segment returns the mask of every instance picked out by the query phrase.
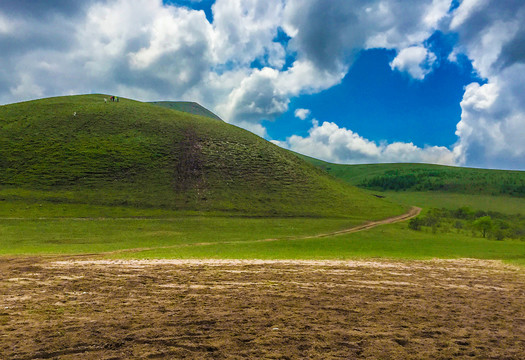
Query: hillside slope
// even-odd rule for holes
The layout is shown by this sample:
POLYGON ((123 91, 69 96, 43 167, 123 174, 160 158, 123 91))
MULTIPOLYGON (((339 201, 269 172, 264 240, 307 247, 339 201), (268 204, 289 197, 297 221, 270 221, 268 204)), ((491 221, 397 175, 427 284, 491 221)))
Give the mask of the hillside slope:
POLYGON ((218 121, 123 98, 117 103, 104 103, 102 94, 52 98, 0 106, 0 201, 53 202, 132 206, 142 208, 158 208, 252 216, 285 216, 350 217, 366 219, 379 219, 398 214, 405 210, 401 206, 374 197, 334 179, 292 154, 240 128, 218 121))
POLYGON ((222 121, 222 119, 218 116, 209 110, 199 104, 195 102, 175 101, 159 101, 155 102, 150 102, 151 104, 167 108, 192 114, 207 117, 213 119, 222 121))
POLYGON ((446 166, 427 164, 412 164, 408 163, 388 164, 346 165, 328 163, 305 156, 299 155, 303 159, 334 176, 352 185, 368 189, 381 191, 392 190, 397 191, 401 190, 416 191, 434 191, 463 194, 490 195, 507 195, 517 197, 525 197, 525 171, 494 170, 446 166))

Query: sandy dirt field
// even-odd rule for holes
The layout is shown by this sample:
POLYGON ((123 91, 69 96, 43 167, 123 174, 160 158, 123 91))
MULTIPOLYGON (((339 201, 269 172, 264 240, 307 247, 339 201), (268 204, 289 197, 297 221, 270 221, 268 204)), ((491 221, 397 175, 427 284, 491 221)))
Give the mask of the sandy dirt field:
POLYGON ((192 260, 124 261, 17 257, 0 259, 0 359, 260 359, 462 359, 525 359, 525 271, 493 261, 453 260, 398 262, 386 261, 238 261, 192 260))

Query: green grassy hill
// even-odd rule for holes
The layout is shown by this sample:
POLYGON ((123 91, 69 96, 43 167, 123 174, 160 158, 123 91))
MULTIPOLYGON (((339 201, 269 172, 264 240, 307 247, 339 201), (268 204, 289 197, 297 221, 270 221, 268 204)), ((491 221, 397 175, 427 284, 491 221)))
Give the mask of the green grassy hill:
POLYGON ((208 118, 122 98, 119 102, 104 103, 104 95, 83 95, 52 98, 0 106, 0 203, 20 202, 28 204, 82 204, 172 210, 250 216, 285 216, 340 217, 367 219, 379 219, 403 212, 405 208, 385 200, 376 198, 356 188, 334 179, 292 154, 240 128, 208 118))
POLYGON ((455 167, 426 164, 411 164, 407 163, 391 164, 347 165, 332 164, 304 156, 300 156, 305 160, 326 171, 332 175, 345 181, 350 184, 372 190, 386 191, 391 190, 397 191, 401 190, 414 191, 434 191, 463 194, 502 195, 525 197, 525 171, 517 171, 495 170, 455 167))
POLYGON ((159 101, 155 102, 150 102, 151 104, 171 109, 188 113, 201 116, 207 117, 213 119, 222 121, 222 119, 212 112, 199 104, 195 102, 173 101, 159 101))
POLYGON ((525 171, 517 171, 493 170, 422 164, 385 164, 351 165, 333 164, 302 155, 297 155, 305 160, 333 176, 353 185, 380 196, 402 204, 419 206, 423 208, 439 208, 456 209, 466 206, 475 210, 499 212, 509 214, 525 214, 525 171))

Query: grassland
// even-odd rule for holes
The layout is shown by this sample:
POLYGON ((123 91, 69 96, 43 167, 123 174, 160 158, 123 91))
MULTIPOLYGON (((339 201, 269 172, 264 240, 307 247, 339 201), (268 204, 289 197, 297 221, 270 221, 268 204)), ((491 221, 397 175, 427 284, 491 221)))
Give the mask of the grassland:
POLYGON ((141 218, 109 218, 13 219, 0 219, 0 255, 37 254, 65 254, 113 252, 118 250, 188 246, 192 244, 236 242, 248 244, 252 241, 257 241, 272 238, 288 239, 303 235, 308 235, 339 230, 353 226, 357 222, 346 219, 267 218, 241 218, 223 217, 182 216, 174 218, 145 219, 141 218))
POLYGON ((150 102, 151 104, 171 109, 200 116, 209 117, 209 118, 222 121, 222 119, 212 112, 205 108, 199 104, 194 102, 174 101, 159 101, 155 102, 150 102))
POLYGON ((405 224, 392 224, 357 233, 322 238, 297 240, 284 238, 273 241, 250 240, 219 242, 212 244, 194 244, 194 246, 179 246, 134 252, 124 252, 110 255, 115 258, 137 258, 141 259, 168 258, 207 258, 230 259, 344 259, 407 259, 418 260, 439 258, 444 259, 468 258, 501 260, 520 265, 525 265, 525 242, 520 240, 497 241, 458 234, 448 234, 410 231, 405 224))
POLYGON ((113 359, 118 358, 374 358, 523 358, 524 310, 521 299, 524 292, 525 241, 513 239, 493 240, 464 229, 423 227, 421 231, 410 230, 407 222, 383 225, 368 230, 334 236, 333 232, 402 213, 415 204, 424 207, 424 217, 432 213, 431 207, 457 208, 464 205, 510 214, 524 210, 523 198, 507 195, 460 193, 446 189, 427 191, 369 189, 365 181, 383 176, 365 167, 353 173, 341 171, 339 181, 297 157, 247 132, 218 121, 124 99, 117 103, 104 104, 100 95, 48 99, 0 107, 0 334, 0 358, 20 359, 45 358, 113 359), (349 181, 367 188, 362 190, 348 185, 349 181))
POLYGON ((0 106, 0 200, 44 204, 79 204, 218 213, 247 216, 361 217, 365 219, 378 219, 401 213, 405 210, 403 206, 376 198, 332 178, 288 152, 240 128, 208 118, 122 98, 118 103, 104 103, 102 95, 61 97, 0 106))
POLYGON ((402 259, 462 258, 495 259, 525 265, 525 242, 520 240, 497 241, 460 233, 433 233, 429 231, 410 231, 406 223, 386 225, 369 230, 350 234, 308 239, 302 237, 344 229, 355 225, 359 222, 345 219, 269 218, 254 218, 182 216, 175 218, 112 218, 0 219, 0 255, 37 255, 98 254, 114 258, 208 258, 231 259, 360 259, 369 258, 402 259))
POLYGON ((388 191, 380 192, 381 196, 384 196, 392 201, 408 205, 413 205, 426 208, 438 208, 455 209, 466 206, 476 210, 487 211, 493 211, 508 214, 525 214, 525 199, 520 197, 467 194, 450 193, 435 191, 388 191))
POLYGON ((382 191, 392 190, 397 191, 435 191, 451 193, 482 195, 525 197, 525 171, 518 171, 495 170, 455 167, 427 164, 412 164, 408 163, 392 164, 346 165, 328 163, 323 161, 300 155, 298 155, 307 161, 350 184, 371 190, 382 191))
MULTIPOLYGON (((411 206, 453 208, 468 205, 479 209, 483 198, 489 210, 513 213, 525 210, 522 199, 516 196, 455 193, 460 187, 423 192, 408 190, 379 192, 368 189, 360 190, 343 183, 364 184, 396 169, 395 165, 340 166, 309 159, 315 165, 342 179, 336 180, 291 154, 243 130, 218 121, 126 99, 105 105, 102 94, 48 99, 0 107, 0 151, 2 155, 0 179, 0 255, 98 253, 114 257, 141 258, 198 258, 331 259, 378 258, 416 259, 469 257, 483 259, 497 259, 523 264, 525 256, 524 242, 517 240, 494 241, 462 233, 439 233, 410 231, 406 224, 386 225, 369 231, 337 236, 306 239, 307 236, 332 232, 402 213, 411 206)), ((447 173, 437 179, 457 178, 457 173, 466 172, 458 183, 465 184, 480 173, 469 170, 417 165, 420 174, 447 173)), ((521 172, 497 172, 498 178, 520 180, 521 172)), ((491 171, 480 177, 498 189, 491 171)), ((415 165, 401 165, 397 168, 403 176, 415 165)))
POLYGON ((365 189, 371 193, 384 197, 401 204, 412 205, 427 208, 440 208, 455 209, 466 206, 475 210, 494 211, 509 214, 525 214, 525 172, 454 167, 428 164, 382 164, 352 165, 334 164, 302 155, 297 155, 306 161, 325 171, 331 175, 349 184, 365 189))

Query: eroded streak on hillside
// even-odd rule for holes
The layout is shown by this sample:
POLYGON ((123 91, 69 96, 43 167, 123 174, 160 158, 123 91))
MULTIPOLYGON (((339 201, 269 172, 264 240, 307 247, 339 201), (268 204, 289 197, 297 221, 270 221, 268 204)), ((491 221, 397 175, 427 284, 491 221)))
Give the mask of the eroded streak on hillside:
POLYGON ((206 186, 205 173, 204 175, 202 152, 202 146, 194 129, 190 127, 184 131, 184 138, 180 143, 178 149, 178 159, 176 165, 176 171, 175 188, 179 191, 195 190, 199 196, 205 191, 206 186))

